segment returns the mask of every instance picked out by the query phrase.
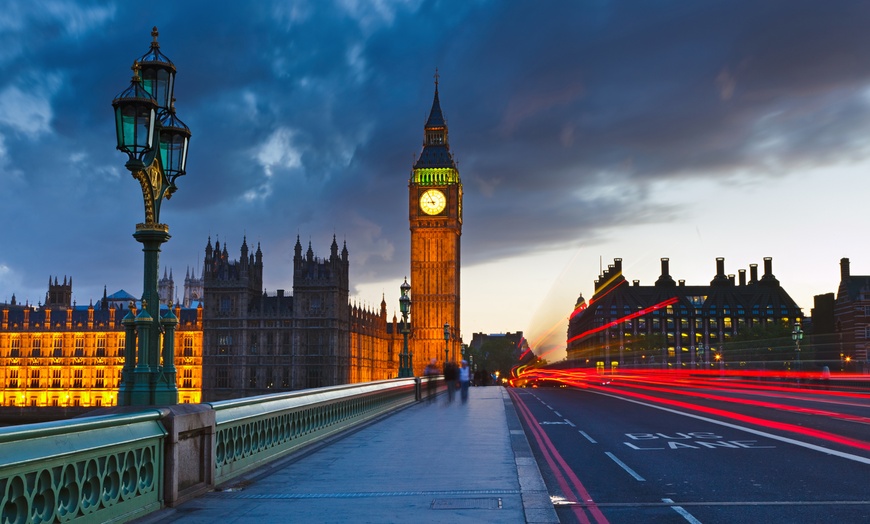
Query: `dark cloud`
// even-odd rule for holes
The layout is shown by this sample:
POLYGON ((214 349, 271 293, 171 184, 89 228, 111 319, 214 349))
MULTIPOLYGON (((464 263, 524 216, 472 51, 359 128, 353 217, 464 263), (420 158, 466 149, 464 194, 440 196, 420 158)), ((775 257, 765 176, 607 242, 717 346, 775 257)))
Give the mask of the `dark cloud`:
POLYGON ((864 28, 870 5, 864 2, 721 2, 479 2, 457 1, 391 3, 317 2, 36 2, 15 5, 0 17, 0 42, 8 52, 0 61, 0 175, 6 187, 0 199, 5 224, 3 264, 5 293, 37 301, 48 274, 72 274, 85 300, 102 293, 102 285, 139 292, 140 248, 129 236, 143 214, 137 188, 115 147, 110 101, 128 85, 132 60, 148 50, 151 25, 159 25, 161 49, 178 65, 177 112, 193 131, 188 174, 162 212, 173 236, 161 260, 178 274, 200 262, 206 239, 220 237, 235 255, 243 237, 261 244, 267 260, 267 288, 289 287, 289 259, 297 233, 320 254, 326 253, 333 235, 348 244, 357 279, 391 279, 408 272, 407 181, 431 101, 435 67, 441 74, 441 99, 466 192, 463 264, 597 240, 609 229, 641 220, 662 223, 680 218, 676 207, 649 199, 649 184, 686 177, 726 177, 736 170, 754 169, 781 177, 792 168, 846 158, 864 158, 867 120, 870 34, 864 28))

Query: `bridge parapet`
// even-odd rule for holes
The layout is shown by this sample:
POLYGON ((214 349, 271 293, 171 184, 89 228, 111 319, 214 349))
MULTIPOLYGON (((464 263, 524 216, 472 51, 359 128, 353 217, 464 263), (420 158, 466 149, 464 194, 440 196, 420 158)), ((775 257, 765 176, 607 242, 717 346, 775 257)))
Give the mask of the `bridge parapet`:
POLYGON ((112 415, 0 428, 0 495, 3 520, 8 523, 129 520, 160 508, 162 497, 163 442, 166 432, 160 421, 164 413, 153 410, 129 415, 112 415))
POLYGON ((4 523, 21 524, 32 522, 126 522, 166 506, 174 506, 199 495, 218 485, 324 438, 421 399, 421 386, 428 378, 409 378, 289 392, 197 405, 186 404, 126 414, 116 414, 0 428, 0 511, 4 523))
POLYGON ((352 385, 338 386, 210 403, 214 410, 216 423, 215 438, 215 483, 219 484, 296 450, 305 445, 333 434, 419 399, 420 395, 419 379, 407 378, 352 385))

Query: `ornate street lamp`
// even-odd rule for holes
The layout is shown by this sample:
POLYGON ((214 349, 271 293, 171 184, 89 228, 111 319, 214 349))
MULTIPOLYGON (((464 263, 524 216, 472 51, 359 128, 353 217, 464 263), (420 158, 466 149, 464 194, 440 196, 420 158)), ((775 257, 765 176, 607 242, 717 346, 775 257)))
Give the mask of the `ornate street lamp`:
POLYGON ((411 301, 409 294, 411 287, 408 283, 406 277, 400 288, 401 295, 399 300, 400 304, 400 310, 402 317, 402 331, 404 340, 403 351, 400 357, 399 377, 402 378, 412 377, 413 375, 411 354, 409 353, 408 342, 409 331, 408 324, 408 317, 410 313, 411 301))
POLYGON ((445 343, 445 364, 450 361, 449 358, 449 330, 450 328, 449 323, 445 322, 443 330, 444 337, 445 343))
POLYGON ((168 226, 160 223, 160 209, 164 196, 168 201, 176 189, 175 179, 185 174, 190 130, 175 114, 173 91, 176 69, 173 63, 159 51, 158 32, 154 26, 150 50, 132 64, 134 73, 130 86, 113 100, 116 126, 117 148, 128 155, 126 167, 141 186, 144 201, 145 221, 136 225, 134 239, 143 244, 144 260, 143 292, 140 311, 136 314, 133 306, 123 322, 126 328, 125 358, 118 400, 118 405, 169 405, 177 403, 176 371, 174 365, 174 329, 178 322, 170 307, 167 314, 161 318, 158 288, 158 276, 160 245, 169 240, 168 226))
POLYGON ((804 334, 799 323, 795 322, 793 327, 792 338, 794 340, 796 347, 796 370, 798 373, 798 377, 797 379, 800 383, 800 370, 801 366, 800 357, 800 340, 802 340, 804 334))

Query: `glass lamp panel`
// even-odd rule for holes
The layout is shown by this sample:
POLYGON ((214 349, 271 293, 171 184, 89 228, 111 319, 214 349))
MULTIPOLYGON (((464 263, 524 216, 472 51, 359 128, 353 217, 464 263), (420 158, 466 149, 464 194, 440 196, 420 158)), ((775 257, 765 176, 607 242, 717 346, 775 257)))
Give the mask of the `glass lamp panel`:
POLYGON ((115 109, 116 134, 117 146, 118 149, 123 151, 125 150, 124 143, 125 145, 124 134, 124 118, 122 112, 121 106, 116 106, 115 109))
POLYGON ((140 155, 151 148, 153 139, 154 117, 154 111, 152 107, 136 104, 124 104, 118 106, 116 119, 118 136, 118 148, 125 152, 135 155, 140 155))
POLYGON ((180 175, 186 174, 186 168, 187 156, 189 141, 189 137, 183 136, 182 139, 182 150, 181 157, 179 165, 180 169, 180 175))
POLYGON ((167 139, 167 133, 164 132, 160 134, 159 145, 159 154, 162 167, 165 173, 170 174, 172 155, 171 148, 172 150, 171 139, 167 139))
POLYGON ((160 109, 167 109, 172 98, 172 94, 174 81, 174 73, 162 67, 146 65, 142 67, 141 75, 143 88, 157 103, 160 109))
POLYGON ((184 157, 186 152, 185 137, 176 133, 164 133, 161 134, 160 147, 160 153, 164 171, 170 176, 178 176, 184 173, 183 167, 184 157))
POLYGON ((156 119, 156 113, 154 107, 150 107, 143 113, 147 113, 147 116, 142 123, 143 127, 143 131, 145 134, 144 141, 146 145, 145 148, 149 150, 153 147, 154 128, 156 119))

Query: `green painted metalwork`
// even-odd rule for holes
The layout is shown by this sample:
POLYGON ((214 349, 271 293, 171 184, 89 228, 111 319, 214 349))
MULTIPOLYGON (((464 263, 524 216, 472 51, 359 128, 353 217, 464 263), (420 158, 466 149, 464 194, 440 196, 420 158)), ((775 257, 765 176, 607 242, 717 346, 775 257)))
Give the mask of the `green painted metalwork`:
MULTIPOLYGON (((167 433, 161 420, 165 413, 155 410, 125 415, 108 415, 55 422, 0 428, 0 524, 15 524, 55 522, 126 522, 162 508, 164 501, 163 486, 166 464, 164 454, 167 433)), ((218 484, 279 458, 306 445, 420 399, 420 379, 404 378, 385 381, 305 390, 213 403, 209 405, 215 412, 214 482, 218 484)))
POLYGON ((455 168, 418 168, 413 170, 412 179, 412 183, 422 186, 441 186, 451 184, 456 184, 460 183, 459 174, 455 168))
POLYGON ((163 442, 166 433, 159 421, 161 412, 151 411, 129 415, 110 415, 57 422, 0 428, 0 522, 11 524, 55 522, 87 522, 124 521, 141 516, 162 506, 163 442))
POLYGON ((215 483, 219 484, 287 454, 315 440, 321 439, 399 407, 417 401, 417 380, 409 378, 354 385, 339 386, 211 403, 216 419, 215 442, 215 483))

